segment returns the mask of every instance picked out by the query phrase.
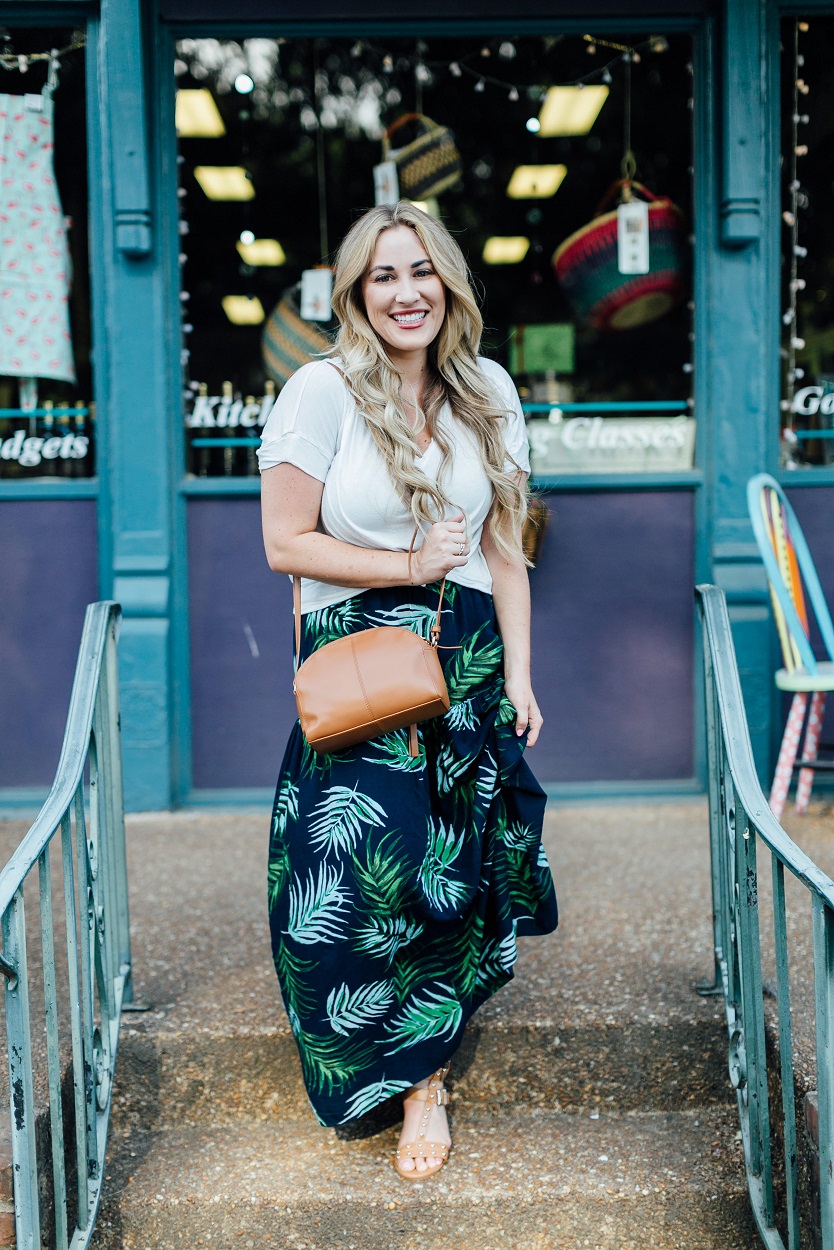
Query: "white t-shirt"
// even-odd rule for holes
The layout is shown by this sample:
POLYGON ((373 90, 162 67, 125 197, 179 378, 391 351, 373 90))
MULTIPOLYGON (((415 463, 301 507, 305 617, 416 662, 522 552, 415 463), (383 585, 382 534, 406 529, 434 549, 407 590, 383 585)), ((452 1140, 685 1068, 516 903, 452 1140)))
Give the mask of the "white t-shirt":
MULTIPOLYGON (((341 374, 324 360, 303 365, 283 387, 264 427, 258 455, 260 472, 282 463, 291 463, 324 484, 319 522, 322 531, 343 542, 372 549, 408 551, 415 528, 412 514, 396 491, 381 456, 341 374)), ((490 593, 493 581, 480 547, 481 530, 492 502, 492 487, 482 467, 473 437, 445 404, 438 417, 453 451, 446 471, 442 494, 454 503, 447 509, 447 518, 462 510, 467 519, 470 553, 466 565, 451 570, 448 580, 490 593)), ((529 473, 529 449, 522 409, 512 379, 498 363, 479 357, 479 366, 495 388, 497 402, 511 414, 505 419, 506 470, 516 466, 529 473)), ((302 578, 303 612, 324 608, 362 592, 360 588, 341 586, 302 578)), ((415 462, 429 480, 436 481, 442 455, 434 441, 415 462)), ((420 534, 414 548, 420 549, 420 534)))

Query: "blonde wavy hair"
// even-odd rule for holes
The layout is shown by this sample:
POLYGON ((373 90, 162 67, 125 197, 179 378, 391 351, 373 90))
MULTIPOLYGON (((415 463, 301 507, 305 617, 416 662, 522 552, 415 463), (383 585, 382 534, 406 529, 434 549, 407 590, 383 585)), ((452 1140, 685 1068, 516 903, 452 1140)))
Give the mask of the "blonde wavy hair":
POLYGON ((505 558, 527 562, 521 547, 521 530, 527 509, 526 485, 517 477, 519 466, 505 472, 504 421, 511 411, 499 399, 477 362, 483 325, 463 252, 446 227, 403 200, 395 205, 372 208, 352 225, 337 254, 332 306, 341 326, 332 353, 339 357, 358 406, 396 488, 422 529, 442 518, 448 505, 457 506, 443 494, 443 481, 453 453, 437 419, 446 401, 455 416, 471 433, 495 497, 488 524, 496 546, 505 558), (445 288, 446 309, 442 327, 429 349, 429 379, 417 417, 417 432, 425 428, 441 449, 442 459, 436 485, 416 465, 419 448, 403 409, 402 381, 381 340, 368 321, 363 296, 363 281, 371 267, 378 240, 383 231, 404 226, 414 231, 445 288))

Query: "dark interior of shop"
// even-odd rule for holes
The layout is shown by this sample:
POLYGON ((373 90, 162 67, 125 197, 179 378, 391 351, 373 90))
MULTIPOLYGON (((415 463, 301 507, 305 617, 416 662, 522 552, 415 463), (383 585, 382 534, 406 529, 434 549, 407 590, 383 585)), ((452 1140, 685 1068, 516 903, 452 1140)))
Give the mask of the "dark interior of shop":
MULTIPOLYGON (((684 213, 688 237, 692 213, 691 42, 687 36, 614 36, 592 40, 584 36, 405 40, 334 39, 230 42, 191 39, 177 45, 176 88, 210 90, 226 133, 215 137, 179 137, 183 278, 188 382, 217 396, 225 382, 238 394, 263 395, 264 370, 260 347, 263 325, 230 325, 221 301, 229 294, 257 297, 267 317, 304 270, 330 260, 341 237, 358 214, 374 202, 374 168, 383 158, 383 132, 404 113, 418 112, 451 130, 462 160, 462 180, 438 196, 439 213, 461 243, 483 298, 486 352, 512 368, 524 394, 531 381, 509 356, 514 327, 543 324, 569 326, 576 362, 562 372, 557 358, 553 373, 570 387, 562 396, 579 400, 684 400, 690 395, 691 311, 687 300, 649 324, 618 332, 593 330, 574 314, 554 274, 551 258, 560 242, 590 221, 622 171, 628 94, 631 98, 631 145, 636 157, 636 178, 652 195, 670 198, 684 213), (547 137, 531 131, 550 85, 579 83, 606 88, 604 104, 587 134, 547 137), (246 202, 209 200, 193 173, 203 166, 243 167, 255 194, 246 202), (506 190, 518 165, 563 165, 567 171, 555 195, 511 199, 506 190), (235 247, 248 230, 257 239, 277 239, 286 259, 280 266, 247 265, 235 247), (491 236, 527 239, 527 252, 518 263, 486 264, 482 252, 491 236)), ((401 128, 406 140, 417 131, 401 128)))

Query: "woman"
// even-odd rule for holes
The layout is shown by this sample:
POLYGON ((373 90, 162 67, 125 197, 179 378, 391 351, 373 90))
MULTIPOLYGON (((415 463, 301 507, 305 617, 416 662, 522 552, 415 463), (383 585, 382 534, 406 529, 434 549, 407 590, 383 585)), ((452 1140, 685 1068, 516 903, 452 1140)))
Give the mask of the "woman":
POLYGON ((521 756, 536 741, 542 721, 530 684, 530 590, 520 542, 528 458, 524 421, 512 381, 498 365, 477 356, 482 326, 461 249, 441 224, 404 202, 368 211, 349 231, 338 254, 332 306, 341 324, 333 360, 306 364, 285 386, 267 421, 260 451, 264 540, 270 568, 302 577, 302 659, 336 637, 376 625, 404 625, 427 635, 446 576, 441 657, 452 703, 448 715, 419 725, 420 754, 410 757, 405 729, 333 755, 316 755, 294 726, 279 775, 270 842, 269 897, 274 960, 313 1110, 322 1124, 334 1126, 363 1114, 393 1095, 404 1094, 404 1124, 395 1167, 408 1180, 438 1172, 450 1149, 444 1077, 471 1014, 513 975, 517 935, 550 933, 557 924, 556 900, 540 840, 545 798, 521 756))

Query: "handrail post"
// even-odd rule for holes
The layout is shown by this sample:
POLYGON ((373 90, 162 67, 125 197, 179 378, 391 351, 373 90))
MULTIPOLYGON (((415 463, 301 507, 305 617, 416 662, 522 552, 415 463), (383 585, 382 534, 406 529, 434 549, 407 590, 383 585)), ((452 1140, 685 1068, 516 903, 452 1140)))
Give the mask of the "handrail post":
POLYGON ((131 974, 118 698, 117 649, 118 604, 106 602, 87 606, 66 727, 55 780, 35 822, 0 872, 0 907, 3 947, 0 957, 0 972, 6 979, 5 989, 17 1250, 41 1250, 39 1179, 54 1186, 54 1215, 43 1235, 58 1250, 88 1250, 100 1204, 121 1010, 131 974), (23 889, 37 865, 40 890, 40 930, 43 959, 41 979, 45 1012, 47 1086, 49 1094, 50 1159, 39 1160, 37 1134, 23 889), (50 858, 52 841, 60 842, 71 1058, 69 1067, 74 1093, 74 1142, 65 1142, 62 1108, 61 1033, 65 1014, 58 1009, 54 921, 50 858), (67 1157, 74 1147, 78 1203, 66 1199, 67 1157), (89 765, 89 820, 85 807, 85 770, 89 765))
POLYGON ((758 1232, 767 1250, 785 1250, 785 1243, 775 1222, 765 1014, 763 995, 757 861, 760 844, 770 853, 773 884, 773 934, 775 945, 778 1010, 778 1055, 784 1151, 784 1212, 789 1250, 799 1250, 801 1229, 798 1183, 794 1056, 792 1044, 785 869, 811 894, 814 953, 815 1020, 817 1053, 821 1250, 834 1250, 834 883, 791 839, 774 816, 761 789, 753 758, 726 602, 717 586, 697 587, 699 613, 703 630, 708 742, 711 865, 717 973, 724 995, 732 1083, 736 1090, 751 1207, 758 1232))
POLYGON ((5 957, 16 970, 16 978, 6 980, 5 993, 11 1123, 12 1154, 15 1177, 15 1221, 17 1250, 40 1250, 40 1218, 35 1131, 35 1117, 29 1008, 24 904, 21 884, 3 915, 2 930, 5 957))
POLYGON ((834 914, 816 894, 812 900, 812 914, 814 949, 814 970, 818 1099, 819 1155, 822 1250, 834 1248, 834 1159, 832 1155, 834 1128, 834 1074, 831 1069, 834 1062, 834 914))

